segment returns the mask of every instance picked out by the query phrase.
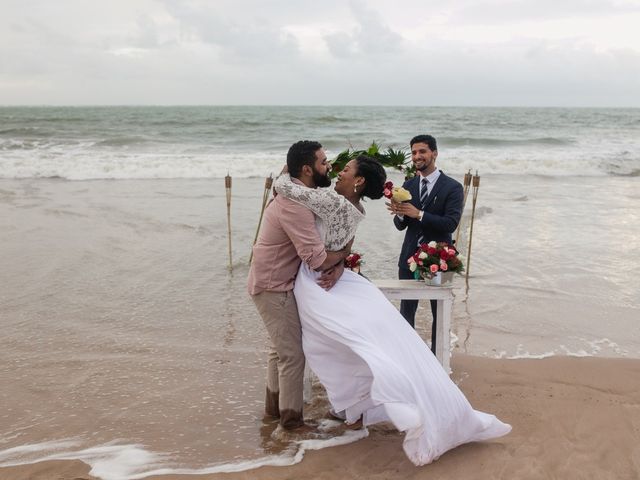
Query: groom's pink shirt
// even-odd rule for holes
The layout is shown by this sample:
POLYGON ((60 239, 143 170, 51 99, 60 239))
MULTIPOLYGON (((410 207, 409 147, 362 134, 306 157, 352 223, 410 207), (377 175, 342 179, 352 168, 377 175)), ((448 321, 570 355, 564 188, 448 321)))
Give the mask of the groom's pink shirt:
MULTIPOLYGON (((295 278, 302 260, 313 269, 320 267, 325 260, 327 255, 321 238, 316 228, 314 215, 309 209, 279 194, 266 208, 258 240, 253 248, 253 258, 248 277, 248 291, 252 296, 264 291, 277 291, 281 292, 293 289, 295 278)), ((297 183, 303 184, 296 179, 291 179, 297 183)))

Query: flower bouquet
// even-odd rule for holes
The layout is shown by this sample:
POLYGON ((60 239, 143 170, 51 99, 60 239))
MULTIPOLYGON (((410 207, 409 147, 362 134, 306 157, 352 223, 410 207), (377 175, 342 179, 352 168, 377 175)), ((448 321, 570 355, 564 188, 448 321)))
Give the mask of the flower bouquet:
POLYGON ((392 181, 387 181, 384 185, 383 190, 383 194, 386 198, 391 199, 399 203, 411 200, 412 196, 410 192, 402 187, 394 187, 392 181))
POLYGON ((344 263, 345 267, 355 272, 356 273, 360 273, 360 268, 363 263, 362 256, 359 252, 352 252, 345 258, 344 263))
POLYGON ((429 285, 437 285, 452 281, 453 273, 460 273, 464 271, 464 266, 455 248, 445 242, 437 242, 433 241, 428 243, 424 243, 420 245, 414 255, 408 258, 407 262, 410 270, 416 279, 424 279, 429 285))

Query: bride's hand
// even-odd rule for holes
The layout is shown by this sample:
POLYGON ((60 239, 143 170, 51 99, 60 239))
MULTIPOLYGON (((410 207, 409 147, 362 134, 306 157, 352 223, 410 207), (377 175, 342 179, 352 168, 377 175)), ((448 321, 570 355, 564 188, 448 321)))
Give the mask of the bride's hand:
POLYGON ((328 291, 335 285, 341 276, 344 271, 344 263, 340 262, 335 266, 328 269, 323 272, 317 281, 318 285, 322 288, 328 291))

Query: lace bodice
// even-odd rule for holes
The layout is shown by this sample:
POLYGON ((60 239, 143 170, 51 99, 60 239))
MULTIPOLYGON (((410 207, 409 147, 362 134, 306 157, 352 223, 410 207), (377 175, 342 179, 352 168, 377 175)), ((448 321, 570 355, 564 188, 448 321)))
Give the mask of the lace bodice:
POLYGON ((282 174, 276 180, 274 186, 277 193, 308 208, 321 220, 325 235, 325 249, 332 251, 340 250, 354 237, 358 223, 366 216, 359 209, 343 196, 335 192, 334 188, 310 188, 293 182, 288 174, 282 174))

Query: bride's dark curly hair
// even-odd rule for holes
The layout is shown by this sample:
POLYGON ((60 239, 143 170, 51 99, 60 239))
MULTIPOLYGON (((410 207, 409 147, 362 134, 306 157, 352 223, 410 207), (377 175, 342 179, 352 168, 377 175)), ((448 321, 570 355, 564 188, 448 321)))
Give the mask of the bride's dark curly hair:
POLYGON ((365 180, 364 191, 363 189, 362 195, 372 199, 378 199, 382 197, 385 183, 387 178, 386 173, 381 163, 377 160, 366 155, 360 155, 356 157, 357 169, 357 176, 362 176, 365 180))

